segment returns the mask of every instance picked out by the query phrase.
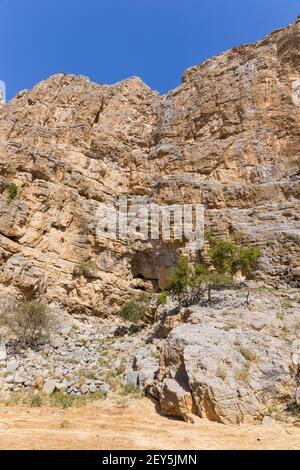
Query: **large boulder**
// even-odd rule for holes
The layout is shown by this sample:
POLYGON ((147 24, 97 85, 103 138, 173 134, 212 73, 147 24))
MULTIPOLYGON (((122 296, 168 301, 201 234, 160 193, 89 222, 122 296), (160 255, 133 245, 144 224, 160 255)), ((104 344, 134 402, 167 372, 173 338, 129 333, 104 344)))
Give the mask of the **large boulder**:
MULTIPOLYGON (((160 367, 152 383, 152 394, 158 397, 163 413, 185 419, 190 416, 192 411, 200 417, 226 424, 231 423, 235 424, 258 419, 271 406, 286 408, 289 403, 299 399, 299 391, 296 392, 299 375, 299 333, 300 311, 296 291, 286 311, 282 311, 282 298, 276 294, 259 292, 252 294, 250 307, 245 301, 245 293, 233 291, 215 294, 215 304, 211 306, 205 304, 187 309, 184 322, 174 328, 161 344, 160 367)), ((166 318, 167 324, 171 322, 166 318)))

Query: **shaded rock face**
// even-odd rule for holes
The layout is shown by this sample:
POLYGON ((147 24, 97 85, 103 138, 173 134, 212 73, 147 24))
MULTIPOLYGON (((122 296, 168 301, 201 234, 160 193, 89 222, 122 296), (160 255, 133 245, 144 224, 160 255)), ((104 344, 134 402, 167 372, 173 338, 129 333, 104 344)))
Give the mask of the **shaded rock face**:
POLYGON ((231 50, 187 71, 180 86, 163 97, 151 89, 136 77, 111 86, 98 85, 81 76, 57 75, 39 84, 31 91, 23 91, 11 102, 0 107, 0 284, 16 286, 27 297, 40 295, 63 304, 70 312, 83 311, 101 315, 113 314, 135 288, 158 289, 166 286, 166 271, 180 246, 167 246, 162 243, 98 239, 96 210, 103 201, 115 204, 119 195, 140 196, 146 202, 153 201, 161 204, 202 203, 206 206, 206 224, 222 235, 235 231, 244 232, 248 243, 255 243, 263 247, 264 253, 260 266, 260 275, 265 278, 297 282, 299 278, 299 260, 300 128, 300 21, 287 28, 274 33, 258 43, 231 50), (86 277, 78 267, 88 261, 95 266, 86 277), (9 186, 13 182, 17 183, 18 193, 16 198, 9 200, 9 186))

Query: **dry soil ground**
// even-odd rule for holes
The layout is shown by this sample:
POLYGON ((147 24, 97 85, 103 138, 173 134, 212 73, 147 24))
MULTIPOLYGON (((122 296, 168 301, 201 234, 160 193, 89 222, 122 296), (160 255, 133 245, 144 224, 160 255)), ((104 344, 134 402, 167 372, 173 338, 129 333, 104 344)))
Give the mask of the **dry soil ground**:
POLYGON ((180 449, 300 449, 300 427, 275 425, 271 426, 248 425, 236 426, 226 426, 199 420, 194 425, 168 419, 157 414, 153 403, 146 399, 132 401, 127 408, 120 408, 111 400, 90 403, 86 406, 81 408, 70 408, 66 410, 48 407, 36 408, 29 408, 25 406, 0 406, 0 449, 31 449, 35 450, 52 449, 100 449, 109 450, 142 449, 150 450, 161 449, 171 450, 180 449))

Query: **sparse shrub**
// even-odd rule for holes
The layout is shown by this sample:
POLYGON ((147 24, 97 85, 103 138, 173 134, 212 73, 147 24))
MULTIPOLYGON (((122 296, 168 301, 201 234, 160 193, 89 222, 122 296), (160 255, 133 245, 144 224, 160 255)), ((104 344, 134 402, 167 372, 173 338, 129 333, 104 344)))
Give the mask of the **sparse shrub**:
POLYGON ((271 416, 277 414, 278 412, 278 407, 274 405, 270 405, 267 409, 268 416, 269 415, 271 416))
POLYGON ((193 270, 187 259, 181 258, 177 266, 174 271, 171 281, 171 292, 179 298, 184 306, 188 306, 195 303, 201 299, 207 290, 208 300, 211 301, 211 296, 212 290, 221 287, 229 286, 233 284, 233 279, 228 275, 216 272, 212 272, 203 264, 196 264, 193 270))
POLYGON ((228 323, 230 324, 225 325, 223 329, 224 329, 224 331, 228 332, 234 329, 236 329, 237 325, 236 327, 236 324, 232 323, 228 323))
POLYGON ((50 402, 52 406, 62 407, 64 409, 75 406, 76 407, 80 407, 85 405, 86 403, 86 396, 76 395, 69 395, 63 392, 54 392, 50 397, 50 402))
POLYGON ((81 276, 83 276, 88 279, 88 278, 92 278, 96 277, 96 272, 97 274, 98 269, 97 265, 91 261, 85 261, 81 263, 80 262, 79 266, 76 266, 74 270, 74 275, 81 276))
POLYGON ((5 402, 5 406, 15 406, 19 404, 22 400, 22 394, 19 392, 12 392, 9 397, 5 402))
POLYGON ((243 367, 236 372, 236 379, 245 383, 248 383, 250 379, 250 363, 247 362, 243 367))
POLYGON ((232 275, 237 271, 236 245, 233 241, 225 241, 211 236, 210 243, 211 247, 208 253, 211 259, 213 265, 217 272, 222 274, 226 273, 232 275))
POLYGON ((219 366, 216 371, 216 375, 217 377, 222 379, 224 381, 226 379, 227 375, 225 369, 221 366, 219 366))
POLYGON ((106 398, 106 394, 103 392, 99 390, 93 393, 89 393, 87 396, 87 399, 89 400, 98 401, 96 400, 101 400, 105 398, 106 398))
POLYGON ((71 424, 70 421, 66 420, 64 420, 60 423, 59 428, 62 429, 69 428, 71 424))
POLYGON ((243 247, 239 249, 238 256, 238 262, 237 266, 245 276, 251 276, 257 265, 257 263, 259 259, 262 255, 262 251, 258 247, 254 246, 250 247, 243 247))
POLYGON ((247 361, 252 362, 257 362, 258 360, 256 353, 245 347, 241 346, 240 346, 239 350, 242 355, 247 361))
POLYGON ((277 319, 281 321, 284 321, 285 317, 285 316, 284 312, 280 311, 277 313, 277 319))
POLYGON ((196 282, 195 272, 193 267, 185 257, 181 257, 173 270, 170 280, 170 289, 171 295, 175 297, 179 302, 180 305, 187 307, 195 303, 201 299, 203 294, 204 290, 200 283, 196 282))
POLYGON ((44 398, 42 394, 38 393, 36 394, 31 394, 24 398, 23 403, 28 405, 32 407, 40 407, 42 406, 44 402, 44 398))
POLYGON ((21 343, 22 347, 25 347, 33 345, 40 339, 43 334, 48 336, 51 325, 51 318, 48 306, 35 300, 30 301, 24 301, 10 306, 7 310, 3 310, 0 315, 0 323, 4 326, 8 327, 11 332, 15 335, 21 343))
POLYGON ((12 182, 9 187, 8 190, 9 195, 8 196, 7 202, 10 203, 17 197, 18 189, 16 183, 12 182))
POLYGON ((151 299, 148 293, 143 293, 136 299, 127 301, 122 307, 120 311, 120 315, 124 320, 129 321, 133 323, 138 323, 142 321, 147 321, 147 315, 149 312, 149 308, 151 299))
POLYGON ((212 290, 222 287, 228 287, 233 285, 234 281, 232 277, 223 273, 214 272, 210 272, 204 265, 196 265, 195 270, 195 276, 193 282, 200 285, 206 285, 208 300, 210 303, 212 296, 212 290))
POLYGON ((292 414, 292 416, 294 416, 298 418, 300 418, 300 405, 295 402, 297 401, 295 401, 288 403, 286 411, 292 414))
POLYGON ((139 387, 134 385, 128 384, 127 385, 126 384, 121 392, 122 397, 123 396, 128 396, 141 397, 142 395, 142 393, 139 387))
POLYGON ((168 300, 168 293, 166 291, 162 291, 159 296, 158 299, 157 305, 159 306, 163 306, 167 304, 168 300))
POLYGON ((209 240, 210 244, 209 255, 214 267, 218 273, 233 275, 240 271, 246 276, 250 276, 255 268, 259 259, 262 255, 262 251, 256 246, 244 247, 239 244, 243 238, 242 234, 234 233, 231 240, 226 240, 218 239, 215 235, 210 235, 209 240))
POLYGON ((283 299, 281 302, 282 307, 284 310, 288 310, 292 308, 293 306, 293 304, 291 300, 287 299, 283 299))

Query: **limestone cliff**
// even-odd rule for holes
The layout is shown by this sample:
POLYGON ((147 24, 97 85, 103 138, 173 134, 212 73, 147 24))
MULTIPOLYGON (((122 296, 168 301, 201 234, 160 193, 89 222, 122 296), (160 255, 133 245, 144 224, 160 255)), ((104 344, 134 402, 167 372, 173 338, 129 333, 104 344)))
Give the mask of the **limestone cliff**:
POLYGON ((254 242, 263 247, 264 255, 259 265, 260 276, 274 283, 280 279, 295 284, 300 275, 299 243, 300 239, 299 205, 300 185, 300 19, 295 24, 273 33, 260 42, 231 50, 187 71, 180 86, 163 97, 135 77, 111 86, 94 84, 85 77, 59 74, 39 84, 30 91, 22 91, 10 102, 0 108, 0 284, 14 286, 27 296, 42 295, 49 300, 57 300, 70 311, 85 311, 101 315, 114 313, 127 294, 137 288, 154 289, 164 286, 167 270, 174 262, 178 245, 107 240, 99 240, 96 234, 96 211, 101 202, 116 202, 119 195, 144 196, 144 200, 167 204, 202 201, 206 208, 206 223, 222 235, 237 231, 244 232, 248 243, 254 242), (87 261, 96 267, 86 277, 79 268, 87 261), (9 200, 9 186, 14 182, 18 189, 17 197, 9 200))

